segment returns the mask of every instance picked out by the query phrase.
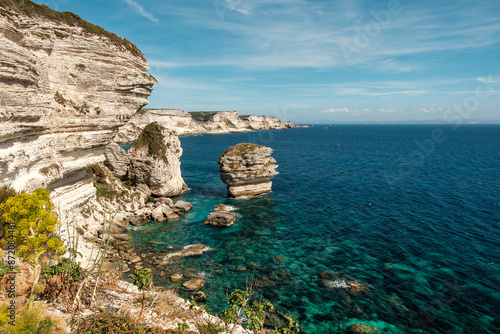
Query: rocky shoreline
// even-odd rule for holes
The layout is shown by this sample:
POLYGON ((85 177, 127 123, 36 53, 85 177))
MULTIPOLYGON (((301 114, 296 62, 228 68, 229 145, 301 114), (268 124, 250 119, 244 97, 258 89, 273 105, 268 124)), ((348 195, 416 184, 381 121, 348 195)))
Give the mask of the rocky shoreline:
MULTIPOLYGON (((59 209, 59 218, 63 223, 60 232, 61 236, 74 235, 74 240, 66 239, 67 247, 82 255, 78 260, 86 268, 92 263, 97 247, 106 248, 109 263, 124 260, 122 271, 140 270, 145 267, 159 268, 174 258, 198 255, 211 249, 203 245, 194 245, 180 251, 162 255, 139 254, 128 245, 130 226, 140 226, 142 219, 166 221, 178 218, 193 207, 190 203, 170 199, 189 189, 181 177, 180 160, 182 150, 178 136, 211 133, 225 133, 272 129, 294 129, 300 127, 270 116, 239 116, 237 111, 203 112, 189 112, 167 109, 145 109, 157 79, 147 73, 149 69, 145 58, 135 45, 111 33, 104 32, 96 35, 84 27, 95 27, 72 13, 73 24, 40 15, 30 15, 1 8, 0 15, 0 104, 0 184, 28 192, 38 188, 51 189, 51 199, 59 209), (134 143, 126 153, 117 143, 134 143)), ((220 211, 206 221, 229 226, 236 218, 229 212, 220 211)), ((184 283, 186 288, 195 291, 204 284, 198 276, 184 283)))

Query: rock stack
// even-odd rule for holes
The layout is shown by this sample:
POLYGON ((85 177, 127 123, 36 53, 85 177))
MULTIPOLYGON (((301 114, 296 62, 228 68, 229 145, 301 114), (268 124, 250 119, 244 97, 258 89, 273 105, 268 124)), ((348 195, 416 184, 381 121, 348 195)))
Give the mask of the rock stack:
POLYGON ((223 182, 227 185, 228 196, 233 198, 250 197, 271 191, 272 184, 271 179, 279 173, 275 170, 278 166, 275 163, 275 159, 270 156, 273 151, 270 147, 260 145, 245 143, 241 143, 227 149, 220 157, 219 161, 221 178, 223 182))

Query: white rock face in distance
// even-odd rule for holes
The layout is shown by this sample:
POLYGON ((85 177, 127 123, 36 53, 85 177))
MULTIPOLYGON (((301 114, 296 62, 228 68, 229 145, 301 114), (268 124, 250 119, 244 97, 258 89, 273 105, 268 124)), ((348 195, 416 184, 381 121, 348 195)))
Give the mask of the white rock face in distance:
POLYGON ((190 113, 182 110, 166 109, 145 109, 141 113, 137 113, 131 118, 127 124, 121 127, 114 141, 125 143, 134 140, 138 135, 143 127, 152 122, 157 122, 168 129, 172 130, 178 135, 182 135, 214 133, 249 132, 249 131, 267 129, 282 129, 299 128, 299 126, 295 125, 288 121, 283 123, 278 117, 262 116, 239 116, 237 111, 199 112, 190 113))
POLYGON ((240 143, 227 149, 220 157, 219 162, 221 179, 227 186, 228 196, 234 198, 255 196, 267 192, 271 191, 272 185, 271 179, 279 173, 275 170, 278 166, 275 163, 275 159, 270 156, 273 151, 270 147, 260 145, 244 143, 240 143))
POLYGON ((92 196, 92 184, 84 170, 89 165, 104 161, 104 147, 112 141, 118 127, 124 125, 135 112, 148 104, 147 98, 152 92, 152 87, 156 80, 147 73, 148 67, 143 55, 131 44, 127 44, 130 50, 105 36, 92 34, 80 27, 74 27, 39 17, 29 17, 13 13, 0 16, 0 110, 0 185, 8 185, 29 191, 39 187, 55 188, 54 194, 59 204, 77 205, 92 196))

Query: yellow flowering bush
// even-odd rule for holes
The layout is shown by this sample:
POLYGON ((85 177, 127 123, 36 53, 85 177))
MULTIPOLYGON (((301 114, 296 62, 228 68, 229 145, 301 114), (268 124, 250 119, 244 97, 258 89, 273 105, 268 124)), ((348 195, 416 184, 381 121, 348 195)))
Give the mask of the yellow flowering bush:
MULTIPOLYGON (((47 252, 50 255, 60 255, 66 252, 63 242, 55 232, 57 227, 61 224, 55 213, 54 206, 49 196, 50 194, 49 190, 41 188, 28 194, 22 193, 9 198, 6 202, 0 205, 0 209, 3 210, 3 217, 5 221, 6 235, 2 242, 14 240, 17 247, 16 255, 34 266, 34 281, 33 286, 36 286, 40 273, 40 257, 47 252)), ((30 310, 34 299, 34 294, 32 289, 29 305, 30 310)))
POLYGON ((55 213, 53 204, 49 196, 50 192, 46 189, 40 188, 28 194, 24 193, 11 197, 0 207, 4 212, 3 217, 8 224, 15 225, 13 233, 14 239, 18 247, 17 255, 34 265, 38 263, 39 256, 51 250, 56 256, 65 252, 63 243, 60 239, 54 232, 60 223, 55 213))

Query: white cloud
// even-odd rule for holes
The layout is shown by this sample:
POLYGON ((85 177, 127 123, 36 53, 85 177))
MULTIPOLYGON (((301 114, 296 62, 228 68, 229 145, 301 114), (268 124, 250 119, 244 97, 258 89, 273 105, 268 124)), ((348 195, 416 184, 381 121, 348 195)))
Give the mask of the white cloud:
POLYGON ((478 77, 476 80, 482 83, 500 83, 500 77, 496 77, 489 75, 491 76, 485 77, 478 77))
POLYGON ((386 113, 389 114, 397 112, 395 111, 397 110, 390 108, 391 109, 380 108, 382 109, 377 109, 378 112, 386 113))
POLYGON ((332 108, 319 111, 322 113, 333 113, 338 114, 338 113, 342 114, 359 112, 360 111, 356 110, 357 109, 351 110, 346 107, 342 107, 340 108, 332 108))
MULTIPOLYGON (((401 13, 393 15, 388 25, 383 27, 377 35, 369 38, 367 46, 359 49, 349 62, 339 46, 348 45, 355 47, 359 31, 364 31, 367 25, 377 22, 361 1, 335 2, 327 2, 319 4, 296 0, 217 0, 227 12, 237 12, 244 15, 228 15, 222 20, 216 18, 217 12, 212 8, 177 8, 173 5, 167 4, 168 10, 191 28, 215 32, 214 35, 225 39, 230 47, 223 53, 208 53, 204 58, 209 66, 228 66, 255 70, 289 68, 304 68, 327 69, 351 67, 362 67, 381 72, 404 73, 436 66, 433 62, 424 60, 458 50, 483 48, 500 43, 500 24, 497 17, 498 5, 492 3, 479 6, 448 4, 443 6, 443 11, 406 2, 401 13), (357 23, 352 20, 355 12, 357 23), (430 58, 421 56, 428 53, 430 58)), ((386 9, 381 3, 373 7, 375 12, 386 9)))
POLYGON ((158 24, 160 22, 158 18, 157 18, 152 14, 146 11, 143 6, 142 6, 134 0, 124 0, 128 5, 138 12, 138 14, 146 18, 154 23, 158 24))
POLYGON ((426 113, 432 113, 443 112, 444 110, 444 108, 440 107, 422 107, 417 110, 417 112, 426 113))

